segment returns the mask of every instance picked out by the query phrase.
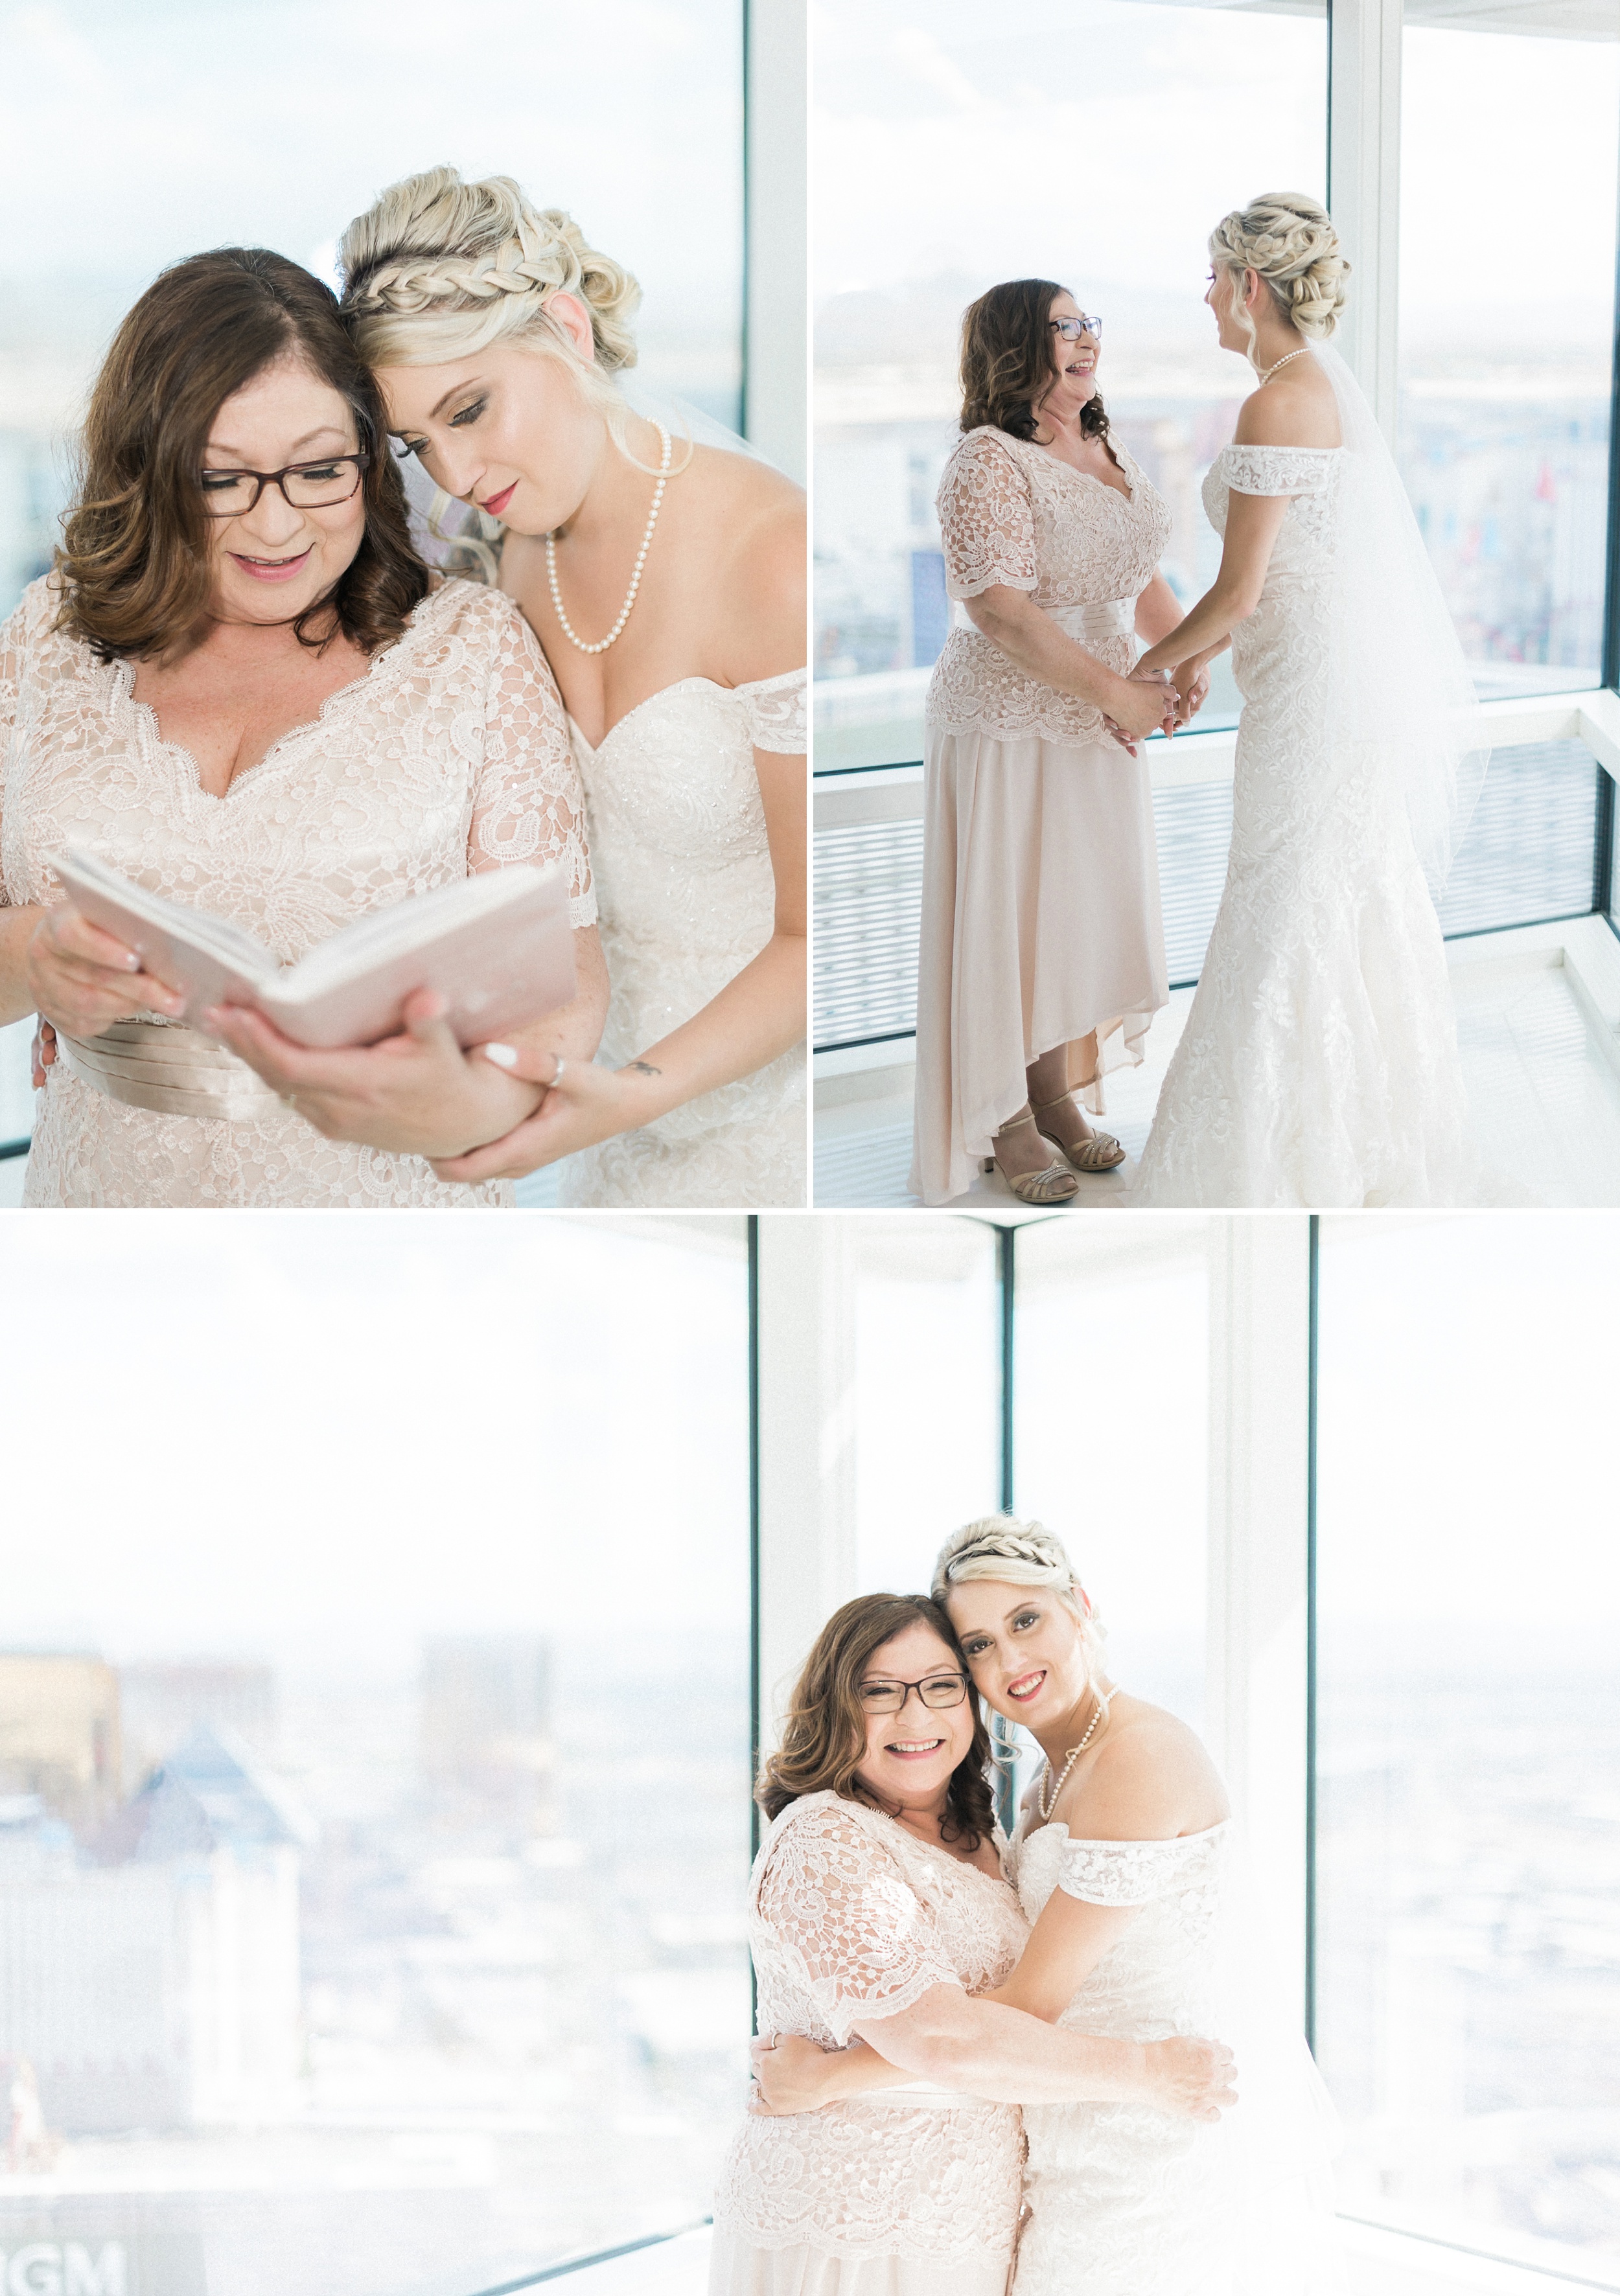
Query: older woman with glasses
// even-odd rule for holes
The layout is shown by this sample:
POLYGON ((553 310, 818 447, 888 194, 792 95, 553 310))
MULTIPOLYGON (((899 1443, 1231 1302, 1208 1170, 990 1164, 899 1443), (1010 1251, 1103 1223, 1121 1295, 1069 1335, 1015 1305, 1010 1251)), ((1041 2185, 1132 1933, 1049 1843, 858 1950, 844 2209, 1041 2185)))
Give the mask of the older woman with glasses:
POLYGON ((1090 2037, 979 1997, 1008 1980, 1027 1942, 1027 1926, 1000 1868, 988 1781, 989 1736, 948 1614, 930 1598, 878 1594, 849 1602, 822 1628, 793 1693, 780 1750, 766 1762, 756 1796, 771 1822, 753 1868, 749 1917, 762 2035, 796 2034, 834 2049, 858 2037, 882 2049, 884 2078, 901 2069, 907 2084, 798 2113, 749 2115, 728 2152, 715 2208, 711 2296, 1005 2296, 1019 2215, 1022 2140, 1017 2103, 1114 2099, 1212 2122, 1229 2101, 1229 2054, 1213 2043, 1176 2037, 1140 2045, 1090 2037))
MULTIPOLYGON (((1149 1021, 1168 997, 1148 772, 1137 744, 1167 719, 1165 681, 1132 679, 1138 636, 1152 644, 1179 624, 1181 611, 1157 564, 1171 529, 1168 511, 1127 450, 1111 437, 1097 382, 1101 324, 1053 281, 1020 280, 994 286, 966 312, 962 337, 963 437, 946 466, 938 496, 947 583, 958 616, 926 695, 925 859, 917 1017, 914 1191, 931 1205, 959 1198, 991 1157, 1016 1195, 1040 1206, 1070 1201, 1082 1175, 1107 1172, 1123 1160, 1121 1144, 1087 1119, 1103 1111, 1103 1073, 1123 1061, 1139 1062, 1149 1021)), ((1188 680, 1188 716, 1207 688, 1188 680)))
POLYGON ((148 888, 243 924, 290 963, 360 914, 481 870, 556 861, 567 871, 580 990, 530 1032, 538 1052, 590 1058, 606 1005, 579 779, 555 685, 522 614, 498 593, 432 577, 413 548, 374 382, 350 344, 331 291, 293 263, 265 250, 224 249, 175 265, 144 294, 119 331, 91 398, 80 488, 55 572, 33 583, 0 636, 0 1021, 40 1014, 49 1043, 24 1201, 40 1205, 444 1206, 510 1201, 509 1185, 444 1182, 425 1160, 455 1157, 506 1134, 539 1103, 542 1088, 460 1051, 430 997, 413 999, 405 1032, 368 1051, 335 1055, 287 1102, 221 1039, 240 1025, 220 1013, 212 1035, 177 1023, 181 1001, 125 947, 62 903, 51 865, 69 844, 90 846, 148 888))

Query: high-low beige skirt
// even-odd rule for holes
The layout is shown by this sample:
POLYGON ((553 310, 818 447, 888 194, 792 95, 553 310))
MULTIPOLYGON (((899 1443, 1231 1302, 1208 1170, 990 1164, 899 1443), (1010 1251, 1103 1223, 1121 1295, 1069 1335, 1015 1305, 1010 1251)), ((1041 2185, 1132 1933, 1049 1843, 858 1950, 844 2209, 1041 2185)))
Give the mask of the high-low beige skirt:
POLYGON ((949 1202, 966 1191, 997 1131, 1026 1100, 1025 1068, 1043 1053, 1099 1031, 1097 1074, 1079 1095, 1093 1115, 1105 1113, 1102 1078, 1110 1069, 1143 1060, 1143 1037, 1168 993, 1148 764, 1110 741, 1068 748, 1034 735, 1010 740, 983 733, 954 734, 929 726, 926 734, 925 845, 918 980, 913 1189, 928 1205, 949 1202))

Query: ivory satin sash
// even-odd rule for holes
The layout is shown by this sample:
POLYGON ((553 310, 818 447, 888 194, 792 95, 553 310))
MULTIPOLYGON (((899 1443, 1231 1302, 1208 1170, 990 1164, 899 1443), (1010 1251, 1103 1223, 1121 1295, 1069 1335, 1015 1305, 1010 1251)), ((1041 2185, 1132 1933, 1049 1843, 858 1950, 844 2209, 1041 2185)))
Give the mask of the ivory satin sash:
MULTIPOLYGON (((1112 600, 1102 603, 1042 609, 1065 633, 1080 643, 1134 635, 1136 599, 1112 600)), ((974 628, 962 601, 953 602, 952 614, 956 627, 974 628)))
POLYGON ((74 1078, 116 1102, 156 1112, 234 1121, 259 1119, 284 1105, 275 1091, 225 1046, 192 1028, 131 1019, 113 1024, 92 1040, 78 1039, 58 1031, 58 1056, 74 1078))

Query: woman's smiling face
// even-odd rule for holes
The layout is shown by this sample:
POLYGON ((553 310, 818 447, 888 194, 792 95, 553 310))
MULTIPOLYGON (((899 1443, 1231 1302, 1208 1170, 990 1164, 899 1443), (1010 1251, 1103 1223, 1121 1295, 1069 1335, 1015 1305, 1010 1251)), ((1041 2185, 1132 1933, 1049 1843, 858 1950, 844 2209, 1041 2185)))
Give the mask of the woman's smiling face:
MULTIPOLYGON (((329 505, 294 509, 276 486, 264 486, 251 511, 208 520, 215 589, 210 610, 221 621, 279 624, 292 621, 333 587, 358 552, 366 528, 364 487, 357 484, 348 498, 329 505)), ((206 499, 210 477, 229 471, 270 472, 358 451, 354 413, 340 393, 291 353, 265 368, 220 406, 210 426, 201 480, 206 499)), ((352 469, 339 473, 333 484, 341 485, 353 476, 352 469)))
POLYGON ((975 1688, 993 1710, 1040 1734, 1044 1726, 1057 1726, 1084 1699, 1090 1678, 1080 1620, 1052 1588, 976 1578, 950 1587, 946 1605, 959 1638, 975 1688))
POLYGON ((1099 343, 1098 336, 1088 331, 1071 340, 1055 324, 1059 321, 1081 321, 1085 316, 1071 294, 1064 291, 1054 299, 1048 309, 1048 340, 1055 381, 1043 404, 1059 403, 1067 413, 1076 411, 1096 395, 1099 343))
MULTIPOLYGON (((473 356, 439 365, 382 368, 377 373, 391 430, 415 453, 433 481, 454 497, 473 504, 519 534, 538 537, 564 527, 580 507, 599 465, 608 436, 602 414, 592 407, 561 357, 501 341, 473 356)), ((573 299, 558 296, 546 307, 563 324, 573 299)), ((586 345, 589 342, 589 319, 582 319, 586 345)))
MULTIPOLYGON (((925 1806, 943 1797, 952 1774, 971 1751, 974 1725, 973 1702, 964 1685, 964 1694, 956 1704, 938 1708, 925 1705, 917 1689, 910 1690, 900 1712, 866 1713, 866 1748, 856 1776, 876 1800, 888 1808, 925 1806)), ((961 1660, 933 1628, 918 1620, 874 1652, 861 1673, 861 1690, 884 1684, 962 1681, 961 1660)))

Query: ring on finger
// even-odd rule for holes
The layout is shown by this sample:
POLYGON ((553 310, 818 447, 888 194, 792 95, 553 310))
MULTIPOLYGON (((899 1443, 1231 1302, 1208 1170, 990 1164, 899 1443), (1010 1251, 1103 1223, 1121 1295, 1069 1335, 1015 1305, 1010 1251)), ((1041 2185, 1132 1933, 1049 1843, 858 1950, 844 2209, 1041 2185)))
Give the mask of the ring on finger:
POLYGON ((554 1077, 548 1081, 547 1089, 554 1088, 562 1079, 567 1064, 561 1056, 554 1054, 555 1067, 554 1077))

